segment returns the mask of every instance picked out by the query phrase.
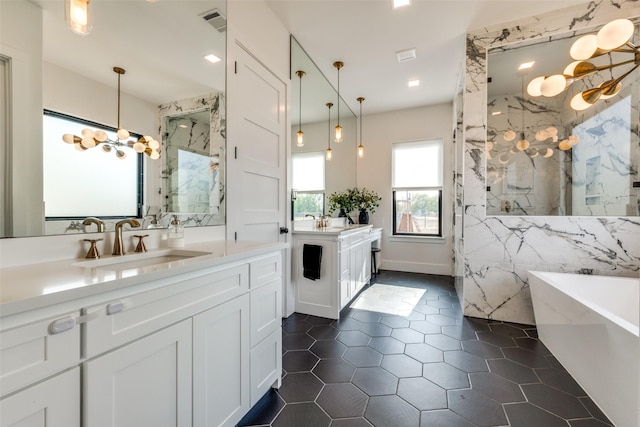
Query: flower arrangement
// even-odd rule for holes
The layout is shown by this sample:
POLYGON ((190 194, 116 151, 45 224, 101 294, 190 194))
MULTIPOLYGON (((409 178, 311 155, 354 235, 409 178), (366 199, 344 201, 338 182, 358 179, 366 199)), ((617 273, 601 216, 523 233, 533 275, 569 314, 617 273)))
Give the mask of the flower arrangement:
POLYGON ((333 212, 337 210, 343 210, 347 214, 354 210, 367 210, 374 213, 379 204, 381 197, 374 191, 364 188, 360 189, 356 188, 352 188, 341 192, 333 192, 328 198, 329 205, 328 208, 329 212, 333 212))

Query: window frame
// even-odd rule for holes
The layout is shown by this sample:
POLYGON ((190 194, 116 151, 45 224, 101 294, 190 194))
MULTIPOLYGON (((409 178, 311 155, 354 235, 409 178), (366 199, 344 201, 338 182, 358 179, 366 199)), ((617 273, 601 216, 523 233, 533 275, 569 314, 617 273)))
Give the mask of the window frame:
POLYGON ((444 176, 444 147, 445 141, 442 136, 437 138, 433 138, 416 140, 392 143, 391 164, 392 226, 392 237, 409 238, 443 238, 443 223, 444 219, 443 206, 444 176), (439 146, 439 169, 441 176, 439 177, 441 186, 402 186, 394 187, 394 181, 396 164, 395 153, 395 147, 412 144, 417 146, 419 143, 432 144, 436 141, 439 146), (397 207, 396 192, 401 191, 438 191, 438 230, 437 234, 420 232, 401 232, 397 231, 397 207))
POLYGON ((296 219, 295 214, 295 204, 297 199, 302 195, 313 195, 318 194, 322 195, 322 211, 321 215, 324 215, 326 211, 326 166, 324 153, 320 151, 318 152, 312 151, 308 152, 292 153, 292 186, 291 209, 291 221, 302 220, 305 218, 300 218, 296 219), (295 188, 293 181, 293 176, 294 162, 296 157, 316 157, 321 161, 323 169, 323 176, 322 189, 299 190, 295 188))
MULTIPOLYGON (((131 151, 130 155, 136 154, 136 175, 137 179, 136 184, 136 212, 135 217, 140 219, 143 215, 144 191, 144 173, 143 154, 131 151)), ((111 126, 89 120, 47 109, 43 109, 43 116, 49 116, 77 123, 85 126, 104 130, 115 133, 117 129, 111 126)), ((45 216, 45 221, 76 220, 84 219, 87 216, 45 216)), ((121 219, 131 217, 131 215, 103 215, 97 214, 94 216, 104 219, 121 219)), ((140 138, 144 135, 133 132, 129 132, 132 138, 140 138)), ((44 142, 44 134, 43 136, 43 144, 44 142)))

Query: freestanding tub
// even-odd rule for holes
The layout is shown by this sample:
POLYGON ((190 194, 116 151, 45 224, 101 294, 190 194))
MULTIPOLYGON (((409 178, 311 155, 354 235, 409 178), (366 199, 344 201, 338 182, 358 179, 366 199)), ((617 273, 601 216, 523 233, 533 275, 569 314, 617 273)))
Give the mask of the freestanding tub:
POLYGON ((640 279, 529 271, 529 281, 539 338, 617 427, 640 427, 640 346, 639 329, 640 279))

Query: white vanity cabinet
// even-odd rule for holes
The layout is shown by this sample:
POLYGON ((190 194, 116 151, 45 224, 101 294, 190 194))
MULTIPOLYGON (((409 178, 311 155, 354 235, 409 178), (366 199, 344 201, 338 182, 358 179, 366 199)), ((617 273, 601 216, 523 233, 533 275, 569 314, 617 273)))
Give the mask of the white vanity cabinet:
POLYGON ((0 427, 18 426, 107 427, 172 426, 235 426, 239 421, 270 387, 280 385, 282 362, 281 329, 282 303, 282 249, 277 249, 223 263, 182 272, 117 290, 69 301, 42 309, 3 317, 0 332, 0 392, 0 427), (34 313, 42 320, 32 320, 34 313), (44 310, 48 317, 38 314, 44 310))
POLYGON ((334 319, 339 319, 340 310, 346 306, 370 280, 371 274, 371 241, 370 237, 371 225, 356 228, 331 229, 294 230, 294 249, 292 259, 294 267, 293 275, 296 292, 296 312, 334 319), (320 272, 320 279, 312 280, 304 277, 303 256, 305 244, 310 245, 317 245, 322 247, 322 258, 320 272))

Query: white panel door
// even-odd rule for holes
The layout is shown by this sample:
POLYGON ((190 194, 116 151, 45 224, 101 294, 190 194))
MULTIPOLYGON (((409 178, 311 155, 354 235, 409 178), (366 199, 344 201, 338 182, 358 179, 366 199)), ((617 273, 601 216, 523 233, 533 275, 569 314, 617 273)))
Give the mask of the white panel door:
POLYGON ((233 47, 235 60, 228 81, 229 92, 228 105, 228 141, 227 198, 228 202, 227 227, 227 238, 240 240, 285 241, 285 236, 280 234, 280 228, 286 226, 286 156, 287 122, 286 108, 287 92, 286 84, 278 78, 267 68, 250 54, 241 46, 236 43, 233 47))
POLYGON ((192 422, 192 337, 191 318, 181 322, 85 363, 83 376, 84 390, 83 402, 84 410, 84 425, 92 427, 140 427, 144 426, 163 427, 191 426, 192 422))

